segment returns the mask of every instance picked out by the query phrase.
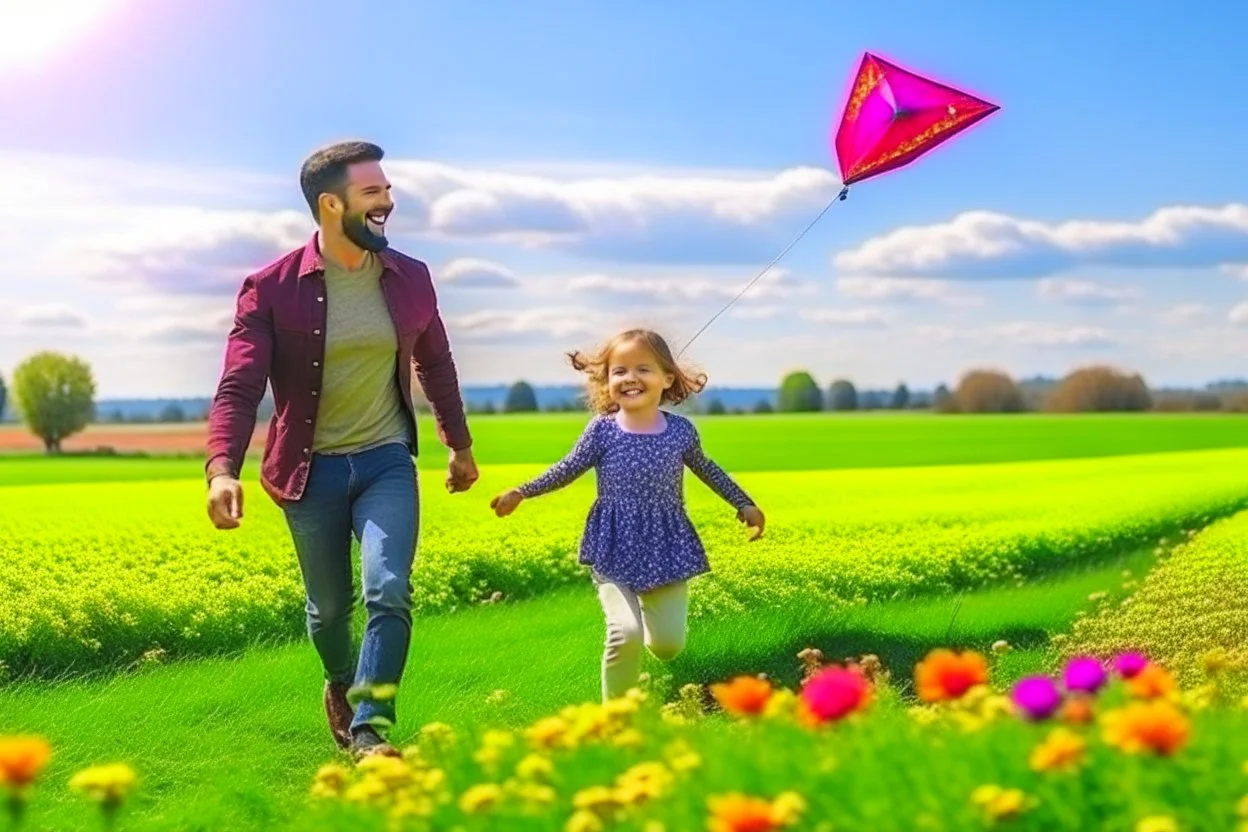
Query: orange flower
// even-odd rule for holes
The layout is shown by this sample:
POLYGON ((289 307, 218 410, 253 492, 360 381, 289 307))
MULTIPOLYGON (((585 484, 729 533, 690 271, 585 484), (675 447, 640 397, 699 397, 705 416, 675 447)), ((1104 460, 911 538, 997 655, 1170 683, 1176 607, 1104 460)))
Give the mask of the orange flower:
POLYGON ((988 666, 984 656, 972 651, 957 653, 947 649, 939 648, 930 652, 915 668, 916 687, 920 698, 929 703, 946 699, 958 699, 973 687, 988 683, 988 666))
POLYGON ((762 714, 773 693, 772 685, 766 680, 750 676, 740 676, 727 683, 711 684, 711 693, 725 711, 738 716, 762 714))
POLYGON ((1061 711, 1059 716, 1061 720, 1069 724, 1082 725, 1092 721, 1094 714, 1090 701, 1085 696, 1076 696, 1067 700, 1061 711))
POLYGON ((15 789, 23 788, 32 783, 51 756, 51 750, 47 741, 40 737, 22 736, 0 737, 0 785, 15 789))
POLYGON ((1046 771, 1070 769, 1076 768, 1083 760, 1086 750, 1086 742, 1082 737, 1066 728, 1057 728, 1041 743, 1033 750, 1029 761, 1032 768, 1037 771, 1046 771))
POLYGON ((711 814, 707 821, 710 832, 773 832, 798 820, 804 808, 804 801, 794 793, 787 793, 772 801, 737 793, 708 797, 708 805, 711 814))
POLYGON ((1173 676, 1162 666, 1151 663, 1126 682, 1132 696, 1144 699, 1148 699, 1168 696, 1177 690, 1177 685, 1173 676))
POLYGON ((1171 755, 1187 742, 1190 732, 1190 725, 1186 717, 1169 701, 1162 699, 1154 699, 1149 701, 1133 703, 1105 714, 1103 721, 1103 736, 1106 742, 1129 754, 1149 751, 1163 755, 1171 755))

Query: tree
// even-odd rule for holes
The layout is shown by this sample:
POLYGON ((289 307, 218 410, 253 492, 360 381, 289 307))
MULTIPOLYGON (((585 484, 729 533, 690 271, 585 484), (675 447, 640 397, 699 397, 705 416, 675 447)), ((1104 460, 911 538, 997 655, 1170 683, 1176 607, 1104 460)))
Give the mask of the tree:
POLYGON ((81 359, 45 350, 32 356, 16 369, 13 380, 14 395, 18 406, 29 429, 44 442, 46 452, 51 454, 59 453, 64 439, 82 430, 93 416, 96 387, 90 367, 81 359))
POLYGON ((1000 371, 979 369, 968 372, 960 380, 954 395, 957 410, 966 413, 994 413, 1021 412, 1025 409, 1023 393, 1014 380, 1000 371))
POLYGON ((760 399, 753 405, 752 412, 756 414, 768 414, 774 412, 773 404, 768 399, 760 399))
POLYGON ((908 406, 910 399, 910 394, 908 388, 904 383, 900 383, 893 393, 891 404, 892 409, 900 410, 904 409, 908 406))
POLYGON ((535 392, 532 386, 524 381, 517 381, 508 390, 503 407, 505 413, 535 412, 539 409, 535 392))
POLYGON ((934 389, 932 405, 935 412, 956 412, 956 401, 946 385, 942 383, 934 389))
POLYGON ((162 409, 158 417, 157 421, 161 423, 180 423, 186 421, 186 415, 184 410, 177 402, 171 402, 162 409))
POLYGON ((823 410, 822 392, 812 376, 807 371, 795 371, 786 376, 783 380, 779 392, 779 410, 786 412, 811 412, 823 410))
POLYGON ((717 397, 712 397, 707 407, 706 412, 709 415, 722 415, 726 414, 727 410, 722 400, 717 397))
POLYGON ((1152 398, 1145 380, 1138 374, 1129 375, 1111 367, 1098 365, 1081 368, 1069 374, 1054 388, 1045 401, 1045 409, 1055 412, 1087 412, 1144 411, 1152 408, 1152 398))
POLYGON ((7 389, 2 375, 0 377, 0 421, 4 420, 3 419, 5 407, 7 400, 7 389))
POLYGON ((829 389, 828 398, 828 409, 834 411, 858 410, 858 396, 856 388, 850 381, 841 379, 834 382, 829 389))

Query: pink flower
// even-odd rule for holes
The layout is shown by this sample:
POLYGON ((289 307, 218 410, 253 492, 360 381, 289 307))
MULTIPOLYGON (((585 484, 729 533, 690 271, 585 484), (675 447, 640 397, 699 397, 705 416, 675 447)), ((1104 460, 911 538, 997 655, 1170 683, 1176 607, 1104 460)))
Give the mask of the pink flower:
POLYGON ((1055 681, 1046 676, 1031 676, 1020 680, 1013 688, 1012 697, 1015 704, 1023 713, 1026 718, 1034 720, 1043 720, 1053 715, 1062 704, 1062 695, 1055 681))
POLYGON ((1094 694, 1107 682, 1107 673, 1102 663, 1094 657, 1081 656, 1073 658, 1066 664, 1063 676, 1064 687, 1069 691, 1075 691, 1094 694))
POLYGON ((1128 651, 1116 656, 1113 661, 1113 668, 1123 679, 1132 679, 1149 664, 1148 658, 1140 652, 1128 651))
POLYGON ((831 666, 820 671, 809 680, 800 693, 806 717, 813 722, 819 723, 839 720, 852 713, 866 707, 871 697, 871 685, 858 670, 831 666))

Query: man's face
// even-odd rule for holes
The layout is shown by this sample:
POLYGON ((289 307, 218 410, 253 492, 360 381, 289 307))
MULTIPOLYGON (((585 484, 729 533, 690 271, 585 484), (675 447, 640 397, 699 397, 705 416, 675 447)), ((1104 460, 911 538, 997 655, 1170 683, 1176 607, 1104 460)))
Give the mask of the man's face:
POLYGON ((385 233, 385 224, 394 207, 390 194, 391 186, 384 173, 379 162, 359 162, 348 167, 345 191, 346 200, 344 205, 336 196, 331 195, 329 202, 334 213, 339 215, 342 231, 347 238, 362 249, 377 253, 389 246, 385 233))

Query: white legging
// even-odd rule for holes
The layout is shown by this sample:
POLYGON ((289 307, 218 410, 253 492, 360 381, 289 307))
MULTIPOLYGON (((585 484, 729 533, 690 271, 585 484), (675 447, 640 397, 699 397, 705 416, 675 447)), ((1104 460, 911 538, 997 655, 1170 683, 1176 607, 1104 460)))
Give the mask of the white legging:
POLYGON ((681 653, 685 646, 688 604, 688 584, 682 581, 666 585, 644 593, 636 593, 627 588, 600 578, 596 581, 599 598, 606 618, 606 640, 602 663, 602 689, 604 700, 620 697, 639 683, 643 643, 659 661, 669 661, 681 653))

